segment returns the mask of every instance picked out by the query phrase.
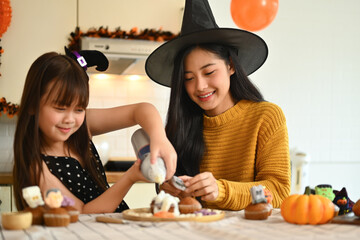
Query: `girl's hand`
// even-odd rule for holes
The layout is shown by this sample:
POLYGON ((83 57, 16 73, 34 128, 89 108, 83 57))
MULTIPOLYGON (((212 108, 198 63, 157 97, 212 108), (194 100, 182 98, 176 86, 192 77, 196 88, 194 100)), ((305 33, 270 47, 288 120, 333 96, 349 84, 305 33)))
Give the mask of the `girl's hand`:
POLYGON ((131 167, 127 170, 125 174, 126 174, 131 182, 134 183, 138 181, 141 181, 148 182, 148 181, 143 175, 140 169, 141 161, 140 159, 137 159, 131 167))
POLYGON ((176 197, 179 197, 180 196, 181 190, 178 189, 174 187, 170 181, 168 181, 164 182, 164 183, 160 185, 160 191, 163 190, 164 192, 176 197))
POLYGON ((187 188, 184 192, 188 194, 192 194, 190 195, 196 197, 201 197, 201 200, 206 201, 214 201, 218 197, 219 191, 218 186, 216 180, 211 172, 205 172, 197 175, 191 178, 190 177, 186 178, 181 177, 187 188))
POLYGON ((165 136, 164 138, 154 139, 150 139, 150 152, 151 156, 150 161, 152 164, 156 162, 157 161, 157 157, 161 157, 164 161, 166 166, 166 175, 165 179, 168 180, 173 176, 176 170, 177 156, 176 152, 174 148, 170 142, 165 136))
MULTIPOLYGON (((173 186, 174 185, 170 182, 172 181, 166 181, 168 182, 164 182, 161 186, 160 184, 160 190, 162 190, 171 195, 176 197, 180 198, 180 199, 191 195, 173 186)), ((184 179, 187 179, 192 177, 186 176, 180 176, 179 178, 183 180, 184 182, 184 179)))

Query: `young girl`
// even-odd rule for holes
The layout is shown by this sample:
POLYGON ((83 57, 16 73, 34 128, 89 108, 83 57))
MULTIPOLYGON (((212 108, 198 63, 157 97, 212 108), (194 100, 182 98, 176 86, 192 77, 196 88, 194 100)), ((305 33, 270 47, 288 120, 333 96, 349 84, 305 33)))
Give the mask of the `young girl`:
MULTIPOLYGON (((14 143, 14 188, 17 210, 24 210, 25 204, 21 193, 22 188, 33 185, 38 185, 44 197, 47 190, 54 188, 59 189, 63 195, 74 199, 76 208, 82 213, 99 213, 121 211, 128 208, 123 199, 130 188, 137 180, 146 181, 139 169, 139 160, 111 187, 107 184, 105 173, 97 152, 91 140, 92 136, 139 124, 150 135, 151 145, 151 161, 155 162, 157 156, 161 156, 165 161, 167 168, 167 180, 175 173, 176 163, 176 154, 173 147, 166 137, 165 131, 160 117, 156 109, 151 104, 143 103, 105 109, 87 109, 89 98, 89 90, 88 77, 85 71, 75 60, 68 56, 52 52, 41 55, 32 65, 27 76, 21 101, 14 143)), ((80 56, 81 62, 87 62, 80 56)), ((94 60, 88 58, 88 63, 94 60)), ((86 56, 90 54, 83 52, 86 56)))
POLYGON ((262 95, 246 76, 257 70, 264 62, 267 56, 267 46, 261 38, 251 33, 237 29, 223 29, 217 27, 209 5, 206 0, 186 1, 182 28, 180 37, 166 43, 152 53, 147 60, 146 69, 149 76, 155 81, 171 88, 171 92, 166 129, 167 135, 178 153, 177 173, 188 188, 183 192, 173 187, 171 183, 164 183, 160 188, 174 195, 181 197, 189 195, 201 198, 204 207, 234 210, 242 209, 251 203, 251 186, 262 185, 273 193, 273 207, 280 207, 282 200, 288 196, 290 191, 290 166, 286 120, 280 108, 274 104, 264 101, 262 95))

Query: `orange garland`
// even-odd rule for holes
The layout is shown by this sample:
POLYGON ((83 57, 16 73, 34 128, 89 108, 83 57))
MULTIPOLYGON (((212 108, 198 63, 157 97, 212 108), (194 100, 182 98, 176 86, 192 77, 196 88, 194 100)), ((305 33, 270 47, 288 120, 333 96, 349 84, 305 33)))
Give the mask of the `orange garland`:
POLYGON ((169 31, 164 31, 161 29, 157 30, 151 29, 146 29, 139 32, 137 27, 132 28, 130 31, 124 31, 119 27, 114 30, 116 31, 111 31, 107 28, 101 27, 98 29, 94 28, 90 28, 86 33, 82 32, 79 27, 76 27, 75 31, 70 33, 69 43, 68 48, 72 51, 77 51, 81 50, 80 45, 80 41, 81 37, 90 37, 101 38, 99 37, 106 38, 115 38, 132 39, 136 39, 156 41, 162 42, 164 41, 168 41, 176 37, 176 35, 169 31))
POLYGON ((5 98, 3 96, 0 100, 0 116, 2 115, 1 113, 2 111, 5 115, 6 113, 8 117, 11 118, 18 113, 19 107, 19 105, 17 104, 12 104, 11 102, 7 102, 5 98))

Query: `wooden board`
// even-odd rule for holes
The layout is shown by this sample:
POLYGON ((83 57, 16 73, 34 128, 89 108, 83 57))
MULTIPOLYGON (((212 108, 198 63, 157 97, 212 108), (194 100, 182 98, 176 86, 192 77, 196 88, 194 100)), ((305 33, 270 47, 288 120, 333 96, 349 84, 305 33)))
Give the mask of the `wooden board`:
POLYGON ((360 217, 355 216, 354 213, 350 213, 348 214, 342 215, 334 217, 331 222, 331 223, 342 224, 349 224, 360 225, 360 217))
POLYGON ((193 215, 188 216, 171 218, 164 218, 156 217, 152 216, 150 212, 150 208, 139 208, 137 209, 129 209, 122 212, 123 218, 127 220, 140 221, 150 221, 154 222, 165 221, 189 221, 208 222, 215 221, 223 219, 225 215, 226 214, 222 211, 214 215, 198 216, 191 216, 193 215))

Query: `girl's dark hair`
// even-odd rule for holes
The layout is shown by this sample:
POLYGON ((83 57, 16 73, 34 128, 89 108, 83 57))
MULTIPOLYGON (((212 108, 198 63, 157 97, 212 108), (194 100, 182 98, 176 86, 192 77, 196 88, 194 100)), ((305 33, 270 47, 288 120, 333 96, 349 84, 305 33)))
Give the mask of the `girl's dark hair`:
MULTIPOLYGON (((43 171, 41 154, 43 145, 42 135, 39 129, 39 118, 40 102, 43 96, 48 92, 45 101, 51 101, 60 106, 71 106, 76 100, 79 107, 86 109, 89 98, 89 92, 88 77, 86 73, 77 62, 67 56, 58 54, 54 52, 50 52, 42 55, 32 64, 27 75, 20 105, 14 141, 14 166, 13 170, 14 186, 14 193, 17 209, 21 210, 25 208, 26 204, 22 196, 22 188, 34 185, 39 185, 40 179, 40 175, 43 171)), ((90 137, 85 119, 81 127, 73 134, 69 138, 66 142, 70 150, 76 151, 84 164, 84 168, 88 170, 95 181, 105 190, 106 184, 103 179, 98 177, 97 166, 97 162, 90 150, 90 137)))
POLYGON ((178 161, 176 175, 182 175, 184 174, 193 176, 199 173, 201 160, 206 150, 203 137, 203 118, 204 110, 191 100, 186 91, 184 84, 184 61, 186 57, 193 49, 198 48, 214 53, 219 57, 224 60, 227 65, 232 65, 236 71, 230 78, 230 92, 233 99, 237 102, 243 99, 250 100, 256 102, 264 101, 263 96, 255 86, 244 73, 238 59, 237 50, 228 46, 212 43, 200 44, 191 46, 180 52, 175 59, 174 64, 174 69, 172 77, 170 99, 167 118, 166 130, 167 136, 173 145, 178 155, 178 161))

